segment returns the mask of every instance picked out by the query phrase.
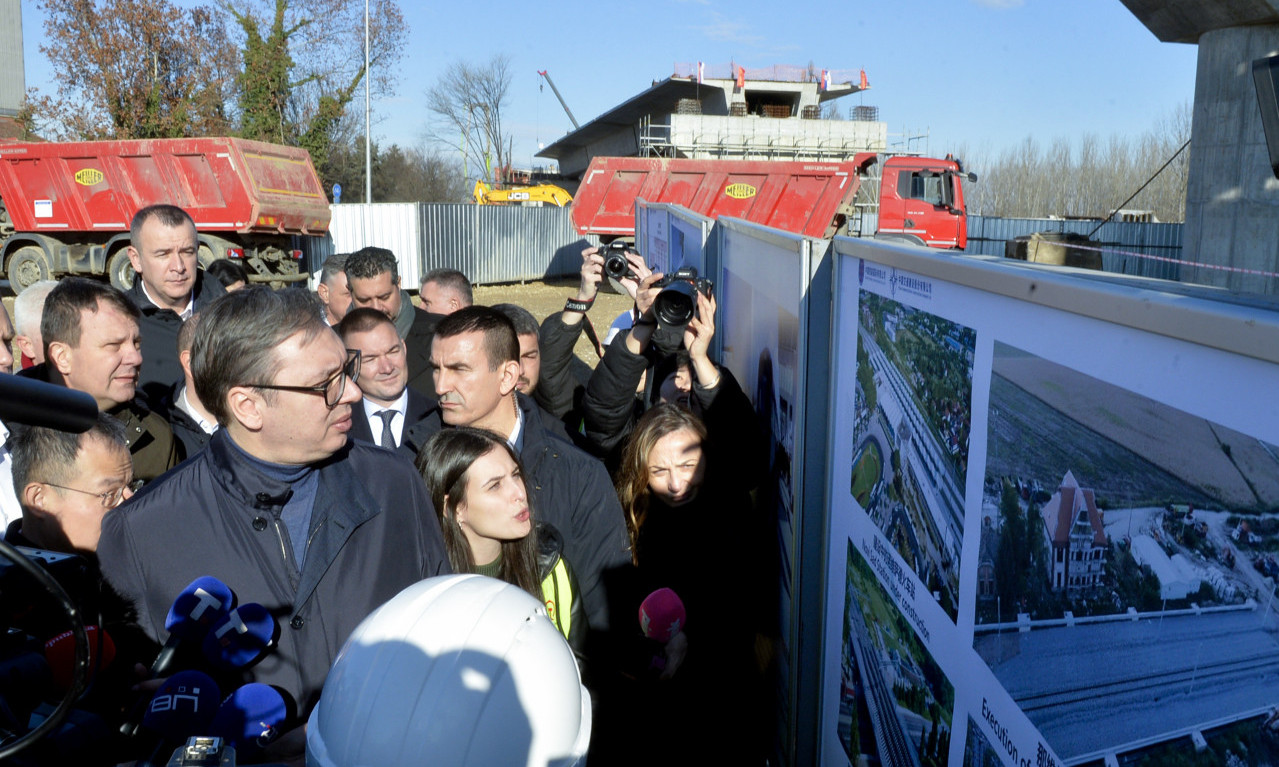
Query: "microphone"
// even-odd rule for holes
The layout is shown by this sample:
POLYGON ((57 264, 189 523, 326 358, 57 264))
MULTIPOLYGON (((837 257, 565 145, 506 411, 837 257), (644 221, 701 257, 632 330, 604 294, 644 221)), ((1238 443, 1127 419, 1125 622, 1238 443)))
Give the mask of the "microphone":
POLYGON ((212 626, 222 620, 230 611, 235 601, 234 593, 225 583, 211 576, 202 576, 191 583, 177 596, 166 617, 165 626, 169 636, 149 671, 153 679, 163 675, 172 663, 178 647, 183 640, 197 640, 203 638, 212 626))
POLYGON ((221 697, 219 688, 210 676, 200 671, 186 670, 170 676, 152 698, 143 717, 142 725, 160 737, 150 759, 140 764, 153 764, 164 755, 176 748, 175 744, 195 735, 207 734, 216 714, 221 697))
POLYGON ((257 603, 246 603, 230 611, 213 626, 204 637, 203 650, 206 659, 218 669, 229 670, 246 668, 261 659, 274 644, 278 625, 266 607, 257 603))
MULTIPOLYGON (((67 631, 45 642, 44 647, 44 654, 52 673, 52 682, 63 692, 70 689, 74 681, 75 665, 75 641, 72 631, 67 631)), ((107 631, 95 625, 88 625, 86 629, 89 653, 89 682, 91 683, 97 672, 110 666, 116 656, 116 649, 113 639, 107 631)))
POLYGON ((660 588, 648 595, 643 601, 639 609, 639 620, 644 636, 665 643, 682 630, 686 620, 685 608, 679 596, 670 588, 660 588))
POLYGON ((254 682, 246 684, 234 691, 220 706, 212 722, 211 734, 230 742, 239 754, 246 755, 259 753, 279 735, 281 727, 292 718, 292 713, 295 707, 282 691, 272 686, 254 682))

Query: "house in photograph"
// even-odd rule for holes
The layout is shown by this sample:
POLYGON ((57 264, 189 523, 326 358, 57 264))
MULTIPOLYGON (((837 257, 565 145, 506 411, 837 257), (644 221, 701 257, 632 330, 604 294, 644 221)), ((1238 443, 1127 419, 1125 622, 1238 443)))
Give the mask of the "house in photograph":
POLYGON ((1097 508, 1093 488, 1081 488, 1073 474, 1068 470, 1058 489, 1040 511, 1049 548, 1048 573, 1051 588, 1056 591, 1076 591, 1101 586, 1104 574, 1104 558, 1108 544, 1101 511, 1097 508))

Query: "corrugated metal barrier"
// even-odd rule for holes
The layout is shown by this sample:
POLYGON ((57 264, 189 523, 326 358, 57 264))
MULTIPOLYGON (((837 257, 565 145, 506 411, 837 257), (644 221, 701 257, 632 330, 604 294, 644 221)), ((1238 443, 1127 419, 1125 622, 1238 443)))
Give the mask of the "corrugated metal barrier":
POLYGON ((454 268, 466 274, 474 285, 538 280, 577 273, 581 267, 580 250, 599 241, 596 237, 577 235, 572 225, 569 209, 554 207, 486 206, 468 204, 376 203, 331 205, 332 217, 329 234, 324 238, 300 238, 311 271, 317 273, 326 258, 333 253, 352 252, 368 245, 390 248, 399 258, 402 286, 415 291, 422 275, 434 268, 454 268))
MULTIPOLYGON (((1111 221, 1102 226, 1093 237, 1102 251, 1103 271, 1175 280, 1180 278, 1182 223, 1115 222, 1111 221)), ((968 253, 1005 256, 1005 243, 1018 237, 1040 232, 1068 232, 1087 235, 1097 226, 1098 220, 1029 219, 969 216, 968 253)))

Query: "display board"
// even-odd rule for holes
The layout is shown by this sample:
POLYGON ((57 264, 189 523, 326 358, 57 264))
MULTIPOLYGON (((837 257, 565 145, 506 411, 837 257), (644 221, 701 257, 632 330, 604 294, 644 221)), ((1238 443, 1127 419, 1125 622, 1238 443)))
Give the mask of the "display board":
POLYGON ((663 203, 649 203, 639 198, 635 206, 636 230, 636 244, 646 261, 653 270, 666 273, 685 266, 696 268, 701 275, 709 275, 713 267, 708 258, 708 247, 713 221, 680 206, 663 203))
POLYGON ((825 638, 822 664, 821 763, 919 765, 1173 765, 1194 756, 1197 764, 1261 765, 1278 759, 1279 633, 1273 601, 1279 530, 1279 315, 1269 303, 1235 303, 1227 294, 1154 281, 1080 273, 842 238, 835 240, 831 376, 825 638))
MULTIPOLYGON (((774 518, 778 544, 780 605, 778 621, 782 634, 779 656, 782 710, 779 715, 786 728, 793 727, 795 649, 798 642, 799 622, 795 620, 798 558, 796 510, 803 508, 801 469, 804 464, 801 428, 805 385, 806 351, 802 340, 808 336, 804 301, 810 267, 811 243, 805 238, 737 220, 720 219, 715 227, 720 264, 715 283, 718 306, 717 336, 722 346, 721 361, 733 374, 752 401, 765 433, 769 435, 769 477, 760 491, 774 518)), ((792 738, 783 732, 783 744, 792 738)))

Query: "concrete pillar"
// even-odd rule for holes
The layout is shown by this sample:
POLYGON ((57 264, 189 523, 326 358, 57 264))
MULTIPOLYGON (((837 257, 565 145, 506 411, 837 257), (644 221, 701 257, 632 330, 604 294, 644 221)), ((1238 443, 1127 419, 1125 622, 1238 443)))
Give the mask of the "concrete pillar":
MULTIPOLYGON (((1279 182, 1271 170, 1251 68, 1252 60, 1279 53, 1279 24, 1219 28, 1203 32, 1198 41, 1199 46, 1193 118, 1182 261, 1273 273, 1279 272, 1279 182)), ((1224 287, 1241 292, 1279 294, 1279 279, 1244 272, 1184 267, 1183 280, 1224 287)))

